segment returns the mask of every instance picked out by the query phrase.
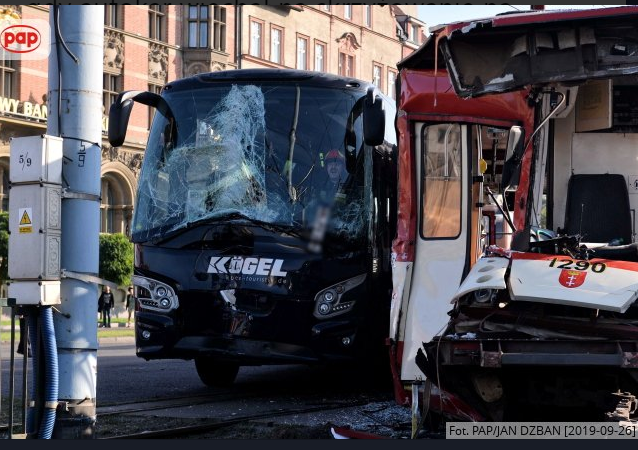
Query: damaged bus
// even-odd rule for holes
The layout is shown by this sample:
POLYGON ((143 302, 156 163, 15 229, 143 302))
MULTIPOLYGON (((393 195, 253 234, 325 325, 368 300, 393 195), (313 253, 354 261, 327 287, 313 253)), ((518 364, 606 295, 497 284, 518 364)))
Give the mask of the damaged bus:
POLYGON ((110 109, 109 140, 112 146, 122 145, 134 101, 156 108, 139 180, 131 236, 135 246, 134 278, 137 300, 135 332, 137 356, 147 359, 168 358, 193 359, 199 376, 207 386, 232 384, 241 365, 343 361, 373 358, 384 353, 384 339, 387 335, 391 288, 390 252, 396 224, 396 137, 394 129, 395 105, 367 82, 320 73, 270 69, 249 69, 202 74, 172 82, 163 87, 161 95, 137 91, 122 92, 110 109))
POLYGON ((397 122, 399 137, 399 205, 397 237, 393 245, 393 292, 389 341, 397 402, 413 404, 413 414, 434 419, 483 421, 633 420, 638 392, 638 249, 635 212, 638 207, 638 7, 619 7, 593 10, 518 13, 436 27, 428 42, 399 64, 400 99, 397 122))

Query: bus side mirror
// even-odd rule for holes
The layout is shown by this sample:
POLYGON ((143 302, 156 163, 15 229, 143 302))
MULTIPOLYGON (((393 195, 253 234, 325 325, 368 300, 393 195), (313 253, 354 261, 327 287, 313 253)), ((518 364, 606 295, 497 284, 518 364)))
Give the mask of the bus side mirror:
POLYGON ((374 95, 374 88, 370 87, 367 92, 364 104, 363 119, 363 125, 364 141, 366 145, 375 146, 382 144, 384 142, 385 132, 385 114, 383 107, 382 99, 379 97, 374 95))
POLYGON ((134 102, 138 102, 146 105, 155 107, 168 118, 174 117, 166 101, 159 95, 154 93, 143 91, 124 91, 117 96, 114 102, 110 107, 109 113, 108 136, 110 145, 114 147, 119 147, 124 143, 127 127, 134 102))
POLYGON ((126 135, 127 128, 130 116, 134 103, 131 93, 138 93, 142 91, 126 91, 126 92, 119 93, 114 102, 110 107, 109 113, 108 134, 108 139, 111 146, 116 147, 121 146, 124 142, 126 135))
POLYGON ((504 192, 507 189, 516 189, 519 182, 521 163, 524 151, 524 131, 522 127, 518 126, 512 126, 509 133, 505 160, 503 168, 501 183, 501 187, 504 192))

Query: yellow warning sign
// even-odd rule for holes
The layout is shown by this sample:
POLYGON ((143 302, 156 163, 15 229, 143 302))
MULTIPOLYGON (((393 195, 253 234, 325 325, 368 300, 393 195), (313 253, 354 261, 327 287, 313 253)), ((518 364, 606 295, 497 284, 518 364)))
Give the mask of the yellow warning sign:
POLYGON ((32 208, 19 208, 19 215, 20 219, 19 224, 19 233, 33 233, 32 212, 32 208))
POLYGON ((22 217, 20 221, 20 225, 32 225, 32 224, 31 220, 27 211, 25 210, 22 215, 22 217))

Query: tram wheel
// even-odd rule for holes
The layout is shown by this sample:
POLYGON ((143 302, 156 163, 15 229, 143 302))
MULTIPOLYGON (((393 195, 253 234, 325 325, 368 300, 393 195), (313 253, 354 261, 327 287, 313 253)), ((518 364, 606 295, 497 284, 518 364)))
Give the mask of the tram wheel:
POLYGON ((231 386, 236 378, 240 367, 237 363, 225 361, 210 357, 197 357, 195 360, 195 364, 198 375, 204 384, 211 387, 224 387, 231 386))

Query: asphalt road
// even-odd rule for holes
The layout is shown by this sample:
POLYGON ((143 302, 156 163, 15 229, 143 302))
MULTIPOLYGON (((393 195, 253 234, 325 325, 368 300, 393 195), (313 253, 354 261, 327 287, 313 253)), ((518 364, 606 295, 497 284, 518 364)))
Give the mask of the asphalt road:
MULTIPOLYGON (((98 404, 122 402, 162 397, 205 394, 216 390, 205 386, 199 379, 193 361, 177 360, 156 360, 146 361, 136 356, 133 338, 101 339, 98 351, 97 374, 97 398, 98 404)), ((236 391, 243 389, 263 389, 265 393, 285 387, 288 394, 311 392, 318 395, 329 394, 333 392, 341 394, 350 387, 357 391, 365 384, 360 381, 341 379, 343 375, 338 368, 328 368, 320 366, 290 365, 258 366, 241 368, 234 386, 229 390, 236 391), (333 382, 338 381, 339 389, 335 391, 333 382)), ((9 345, 3 342, 0 346, 0 365, 2 372, 2 394, 6 396, 9 370, 9 345)), ((21 378, 21 355, 17 355, 16 379, 21 378)))
MULTIPOLYGON (((351 369, 353 368, 293 365, 242 367, 234 385, 229 388, 208 388, 199 380, 193 361, 173 360, 162 360, 146 361, 135 356, 133 338, 102 339, 98 352, 97 375, 97 400, 98 408, 102 405, 146 400, 169 397, 196 396, 219 392, 227 393, 235 399, 218 405, 192 406, 179 411, 165 412, 167 418, 177 416, 185 418, 217 419, 235 415, 243 415, 248 411, 260 411, 276 405, 286 408, 291 408, 342 402, 345 407, 324 413, 274 419, 280 423, 287 421, 296 425, 312 427, 328 423, 362 428, 366 425, 368 412, 347 405, 370 399, 374 410, 390 411, 394 415, 398 408, 394 403, 389 385, 380 385, 364 372, 351 369)), ((8 392, 8 345, 4 342, 0 348, 3 398, 8 392)), ((16 390, 20 391, 21 365, 21 359, 16 372, 16 390)), ((162 416, 162 412, 154 411, 152 417, 162 416)), ((410 420, 407 414, 403 419, 410 420)))

